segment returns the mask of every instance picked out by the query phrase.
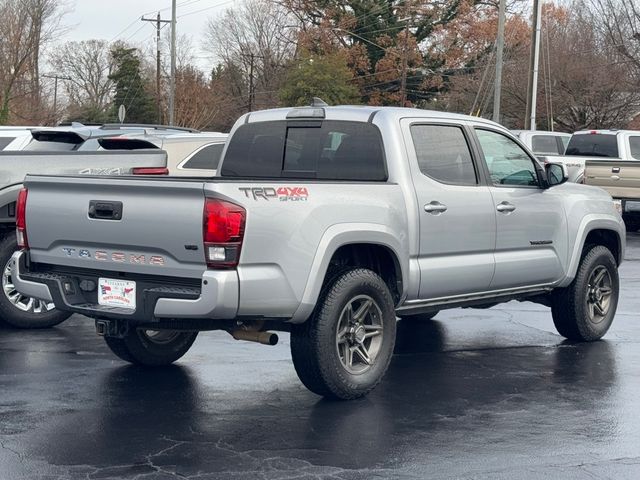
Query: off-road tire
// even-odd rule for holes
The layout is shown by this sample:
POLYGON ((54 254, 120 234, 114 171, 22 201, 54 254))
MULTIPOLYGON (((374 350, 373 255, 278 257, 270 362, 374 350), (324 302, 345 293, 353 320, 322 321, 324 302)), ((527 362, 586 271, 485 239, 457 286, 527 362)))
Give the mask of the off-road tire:
POLYGON ((378 275, 370 270, 362 268, 354 268, 341 273, 326 284, 321 292, 316 309, 312 315, 306 322, 292 326, 291 337, 291 351, 294 367, 301 381, 310 391, 328 398, 347 400, 364 396, 376 387, 383 377, 387 369, 393 353, 396 331, 396 321, 393 299, 388 287, 378 275), (382 337, 377 354, 371 366, 364 373, 354 374, 348 371, 341 361, 336 342, 337 331, 343 309, 355 298, 363 295, 372 298, 379 308, 382 337))
POLYGON ((566 288, 554 292, 552 303, 552 315, 555 326, 559 334, 570 340, 577 341, 594 341, 603 337, 610 327, 616 312, 619 293, 619 280, 616 260, 608 248, 600 245, 586 247, 581 260, 576 276, 571 284, 566 288), (593 272, 600 266, 604 267, 610 276, 611 282, 611 292, 609 308, 601 321, 594 323, 590 318, 587 304, 589 296, 589 280, 593 272))
POLYGON ((431 320, 441 312, 438 310, 431 312, 427 313, 415 314, 412 315, 408 314, 398 315, 402 320, 411 321, 427 321, 431 320))
POLYGON ((176 332, 176 337, 172 340, 163 344, 159 344, 154 342, 149 339, 144 330, 140 329, 130 328, 127 334, 122 338, 104 336, 105 342, 112 352, 121 359, 130 363, 145 366, 165 366, 174 362, 186 354, 196 339, 198 332, 176 332))
MULTIPOLYGON (((36 313, 21 310, 9 301, 4 291, 0 291, 0 320, 15 328, 28 329, 33 329, 48 328, 59 324, 67 319, 72 313, 57 310, 55 309, 36 313)), ((0 240, 0 275, 4 275, 4 271, 14 252, 18 250, 15 233, 6 233, 6 236, 0 240)))

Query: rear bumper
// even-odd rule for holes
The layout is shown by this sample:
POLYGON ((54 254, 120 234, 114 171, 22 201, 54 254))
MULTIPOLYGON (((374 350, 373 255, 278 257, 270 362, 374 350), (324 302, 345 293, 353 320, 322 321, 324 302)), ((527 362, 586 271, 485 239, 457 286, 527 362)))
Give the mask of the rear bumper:
POLYGON ((12 280, 17 290, 25 295, 53 302, 58 309, 69 311, 97 318, 119 319, 145 323, 167 319, 232 319, 237 315, 239 300, 239 285, 237 272, 230 270, 204 270, 198 285, 196 280, 190 285, 185 285, 183 279, 164 279, 130 276, 123 277, 137 282, 138 288, 135 310, 98 305, 96 291, 81 288, 82 280, 97 283, 98 275, 107 277, 113 273, 75 269, 63 272, 30 270, 28 252, 15 252, 12 258, 12 280))

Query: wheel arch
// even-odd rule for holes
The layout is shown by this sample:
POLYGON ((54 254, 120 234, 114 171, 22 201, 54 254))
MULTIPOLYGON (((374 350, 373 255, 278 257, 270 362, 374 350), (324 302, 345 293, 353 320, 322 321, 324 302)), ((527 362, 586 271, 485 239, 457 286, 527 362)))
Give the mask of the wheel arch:
POLYGON ((368 268, 378 273, 389 287, 397 306, 406 296, 408 277, 408 246, 399 238, 383 225, 351 225, 336 225, 326 231, 316 252, 300 305, 292 318, 292 323, 300 323, 305 321, 313 311, 320 294, 323 285, 333 269, 337 270, 341 267, 359 267, 368 268))
POLYGON ((574 279, 578 269, 586 245, 602 245, 608 248, 612 253, 618 265, 624 260, 625 244, 624 239, 625 233, 625 229, 621 220, 618 222, 609 218, 591 218, 586 217, 583 221, 578 231, 577 240, 572 251, 567 270, 567 274, 559 286, 564 287, 568 286, 574 279))

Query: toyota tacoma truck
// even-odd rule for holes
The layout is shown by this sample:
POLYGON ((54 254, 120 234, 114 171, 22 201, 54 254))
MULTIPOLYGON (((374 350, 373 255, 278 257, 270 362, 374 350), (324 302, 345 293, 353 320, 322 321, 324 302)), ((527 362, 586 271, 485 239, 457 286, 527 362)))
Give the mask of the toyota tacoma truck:
MULTIPOLYGON (((8 151, 0 152, 0 272, 2 276, 2 293, 0 293, 0 320, 18 328, 44 328, 58 324, 68 318, 69 312, 55 309, 53 302, 48 302, 22 294, 16 290, 10 263, 11 256, 17 248, 15 233, 16 201, 26 173, 72 174, 91 175, 122 175, 160 173, 166 173, 167 159, 166 151, 154 151, 123 152, 73 151, 68 152, 22 151, 8 151)), ((74 132, 45 131, 33 131, 37 138, 45 137, 50 142, 75 141, 74 132)), ((51 205, 51 215, 57 218, 55 205, 51 205)))
POLYGON ((202 330, 225 330, 237 339, 276 344, 278 331, 289 331, 293 364, 303 384, 318 395, 342 399, 360 398, 381 382, 393 354, 397 317, 413 320, 432 318, 441 308, 486 307, 513 300, 527 300, 549 306, 559 334, 576 341, 594 341, 606 334, 615 314, 619 291, 618 267, 625 253, 625 227, 609 195, 601 189, 567 183, 566 168, 557 164, 542 165, 503 126, 473 117, 414 109, 374 107, 329 107, 318 105, 247 113, 235 123, 223 153, 218 176, 210 179, 166 178, 95 178, 72 176, 28 176, 18 201, 17 234, 22 250, 13 255, 14 284, 21 293, 53 303, 59 309, 91 316, 109 348, 124 361, 150 366, 168 365, 184 355, 202 330))

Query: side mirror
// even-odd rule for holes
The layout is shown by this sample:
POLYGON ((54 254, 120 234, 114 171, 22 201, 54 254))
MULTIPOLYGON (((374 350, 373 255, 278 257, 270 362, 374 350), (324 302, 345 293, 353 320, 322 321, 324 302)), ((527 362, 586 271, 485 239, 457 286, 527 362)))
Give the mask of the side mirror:
POLYGON ((567 182, 569 177, 567 168, 564 164, 560 163, 553 163, 545 163, 544 166, 548 187, 551 187, 563 184, 563 183, 567 182))

